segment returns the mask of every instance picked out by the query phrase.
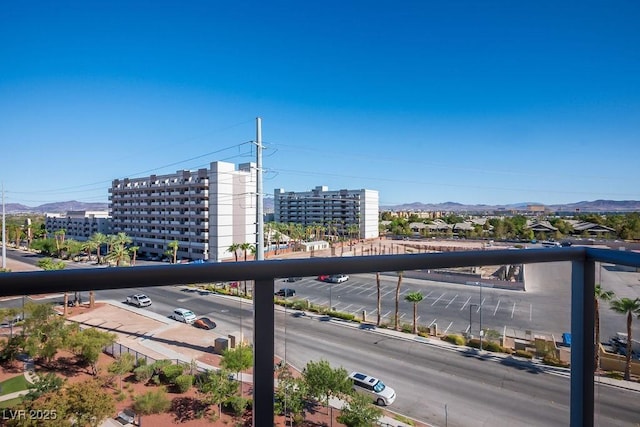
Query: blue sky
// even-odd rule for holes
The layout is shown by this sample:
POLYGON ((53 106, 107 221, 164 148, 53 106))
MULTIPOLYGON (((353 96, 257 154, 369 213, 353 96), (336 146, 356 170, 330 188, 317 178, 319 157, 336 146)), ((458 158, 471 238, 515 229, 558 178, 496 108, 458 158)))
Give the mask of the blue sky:
POLYGON ((254 160, 255 116, 263 119, 265 193, 276 188, 303 192, 321 184, 333 189, 376 188, 382 205, 419 201, 426 203, 508 204, 521 202, 564 203, 599 199, 640 200, 640 3, 631 0, 614 2, 368 1, 276 2, 172 1, 17 1, 0 3, 0 178, 5 190, 5 202, 31 206, 59 201, 107 202, 111 180, 204 167, 215 159, 239 163, 254 160))

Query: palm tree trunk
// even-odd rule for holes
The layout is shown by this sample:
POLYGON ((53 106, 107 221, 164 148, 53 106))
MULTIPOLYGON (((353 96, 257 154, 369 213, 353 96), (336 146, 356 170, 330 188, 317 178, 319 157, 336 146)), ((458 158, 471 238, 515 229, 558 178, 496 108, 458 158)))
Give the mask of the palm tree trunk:
POLYGON ((413 334, 417 334, 417 303, 414 303, 413 312, 413 334))
POLYGON ((624 379, 628 381, 630 380, 631 359, 632 347, 632 332, 631 328, 632 322, 632 313, 630 310, 627 315, 627 341, 626 358, 626 362, 624 375, 624 379))
POLYGON ((68 313, 68 293, 66 292, 64 293, 63 306, 63 316, 66 317, 68 313))
POLYGON ((400 289, 402 281, 402 273, 398 273, 398 280, 396 288, 395 297, 395 329, 397 332, 400 328, 399 315, 399 303, 400 289))
POLYGON ((377 297, 377 326, 380 326, 381 322, 381 292, 380 273, 376 272, 377 297))
POLYGON ((600 324, 599 317, 599 303, 598 298, 595 298, 594 308, 595 306, 594 315, 595 342, 595 363, 594 368, 597 373, 600 369, 600 331, 599 322, 600 324))
POLYGON ((95 304, 95 295, 94 291, 90 291, 89 294, 89 306, 90 308, 94 308, 95 304))

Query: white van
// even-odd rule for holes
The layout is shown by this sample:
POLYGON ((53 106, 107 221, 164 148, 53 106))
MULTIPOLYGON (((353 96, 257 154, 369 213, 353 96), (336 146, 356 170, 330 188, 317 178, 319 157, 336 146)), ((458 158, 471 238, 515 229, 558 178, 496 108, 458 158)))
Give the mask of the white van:
POLYGON ((380 406, 386 406, 390 405, 395 401, 396 395, 395 390, 385 385, 382 381, 378 379, 359 372, 352 372, 349 376, 353 383, 353 389, 358 392, 371 396, 375 403, 380 406))
POLYGON ((175 320, 186 323, 191 324, 196 320, 196 315, 190 310, 182 308, 176 308, 172 314, 169 317, 175 320))

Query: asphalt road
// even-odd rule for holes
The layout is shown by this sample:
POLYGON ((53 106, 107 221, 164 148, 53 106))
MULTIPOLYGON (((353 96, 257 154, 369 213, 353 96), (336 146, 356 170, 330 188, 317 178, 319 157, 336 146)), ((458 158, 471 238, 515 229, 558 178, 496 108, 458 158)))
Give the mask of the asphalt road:
MULTIPOLYGON (((298 368, 303 368, 308 361, 327 360, 334 366, 341 366, 348 370, 360 370, 379 377, 397 391, 398 398, 390 409, 435 425, 445 425, 454 426, 483 425, 530 425, 563 426, 569 422, 569 378, 544 372, 530 365, 524 365, 513 359, 499 360, 489 353, 480 355, 473 351, 464 352, 454 351, 414 340, 402 340, 365 330, 348 327, 337 321, 321 321, 306 317, 296 317, 292 311, 277 311, 276 322, 276 353, 298 368)), ((141 309, 168 314, 176 304, 190 308, 198 314, 212 317, 218 325, 215 332, 222 335, 239 331, 249 338, 253 332, 252 308, 249 302, 242 302, 236 299, 185 291, 179 287, 145 289, 155 303, 150 307, 141 309)), ((616 426, 632 425, 639 420, 635 404, 640 394, 601 385, 596 388, 596 415, 599 425, 616 426)), ((102 294, 117 291, 101 291, 99 297, 106 298, 123 297, 127 292, 119 291, 115 294, 102 294)))

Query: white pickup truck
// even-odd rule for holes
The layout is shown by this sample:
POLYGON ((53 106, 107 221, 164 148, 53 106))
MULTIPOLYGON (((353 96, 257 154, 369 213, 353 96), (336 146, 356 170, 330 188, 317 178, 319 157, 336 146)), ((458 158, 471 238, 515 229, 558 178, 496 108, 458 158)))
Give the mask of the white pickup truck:
POLYGON ((152 303, 150 299, 150 298, 143 294, 134 294, 136 295, 127 296, 125 301, 123 301, 127 304, 133 305, 139 307, 146 307, 151 305, 152 303))

